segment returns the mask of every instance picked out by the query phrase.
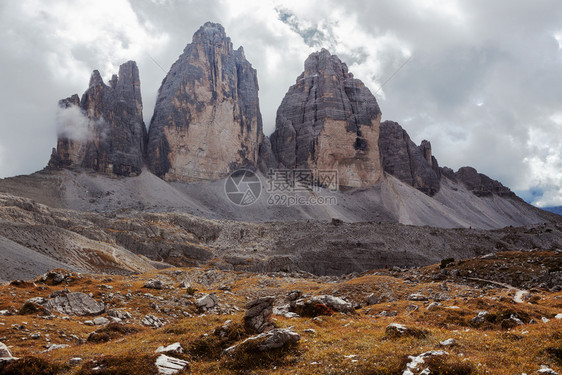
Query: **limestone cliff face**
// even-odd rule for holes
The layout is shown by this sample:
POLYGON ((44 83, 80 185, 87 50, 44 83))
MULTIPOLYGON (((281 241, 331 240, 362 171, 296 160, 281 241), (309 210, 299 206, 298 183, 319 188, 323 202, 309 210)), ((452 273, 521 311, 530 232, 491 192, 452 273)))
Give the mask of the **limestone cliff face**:
POLYGON ((139 73, 136 62, 130 61, 120 66, 119 75, 114 75, 108 85, 104 83, 99 72, 95 70, 91 77, 89 87, 80 100, 78 95, 59 101, 59 125, 57 147, 53 152, 49 164, 50 168, 84 168, 107 174, 123 176, 134 176, 140 174, 143 164, 143 156, 146 139, 146 130, 143 120, 139 73))
POLYGON ((173 65, 161 85, 149 131, 147 158, 151 170, 157 175, 169 181, 188 181, 202 179, 216 179, 224 177, 237 168, 256 168, 257 164, 260 144, 263 138, 261 114, 259 108, 257 74, 245 57, 242 47, 235 51, 222 26, 218 24, 207 23, 194 34, 192 43, 187 45, 183 53, 173 65))
POLYGON ((384 171, 393 175, 402 181, 421 191, 430 196, 432 196, 439 191, 441 174, 437 161, 432 155, 431 144, 425 140, 418 146, 412 141, 407 133, 398 123, 390 121, 386 121, 381 124, 380 131, 379 146, 380 146, 384 171))
POLYGON ((353 78, 346 65, 336 56, 331 55, 326 49, 309 56, 305 63, 305 70, 286 94, 277 113, 275 132, 270 136, 273 153, 280 167, 313 170, 337 170, 340 186, 349 187, 363 187, 375 185, 383 176, 378 143, 381 112, 375 98, 360 80, 353 78))

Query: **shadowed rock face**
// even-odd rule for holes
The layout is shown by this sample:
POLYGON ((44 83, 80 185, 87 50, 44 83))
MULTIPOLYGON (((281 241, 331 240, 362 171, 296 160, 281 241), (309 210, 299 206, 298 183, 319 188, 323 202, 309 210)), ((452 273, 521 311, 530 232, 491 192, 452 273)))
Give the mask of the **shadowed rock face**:
POLYGON ((226 35, 223 27, 219 24, 207 23, 193 35, 193 42, 187 45, 183 53, 173 65, 161 85, 149 132, 148 153, 148 162, 151 169, 156 175, 170 181, 176 180, 187 181, 202 179, 220 179, 239 167, 253 168, 257 166, 259 147, 263 137, 261 116, 259 108, 257 75, 255 70, 246 59, 242 47, 234 52, 230 39, 226 35))
MULTIPOLYGON (((507 197, 516 198, 516 195, 508 188, 504 186, 498 181, 494 180, 487 176, 477 172, 473 167, 461 167, 454 175, 454 180, 463 184, 475 195, 481 197, 496 195, 507 197)), ((450 177, 450 172, 448 172, 446 177, 450 177)))
POLYGON ((54 149, 48 167, 53 168, 71 168, 80 167, 94 170, 98 172, 123 176, 134 176, 140 174, 143 163, 143 156, 146 139, 146 130, 143 120, 139 73, 136 62, 130 61, 120 66, 119 75, 113 75, 107 86, 103 81, 99 72, 95 70, 91 77, 89 87, 80 100, 76 94, 59 102, 60 110, 59 115, 60 125, 56 149, 54 149))
POLYGON ((305 63, 305 71, 298 77, 295 85, 291 86, 277 112, 276 128, 271 137, 272 150, 281 167, 311 170, 318 169, 337 170, 340 186, 361 187, 374 185, 382 178, 382 171, 378 143, 381 112, 375 98, 360 80, 354 79, 345 64, 325 49, 309 56, 305 63))
POLYGON ((386 121, 381 124, 380 131, 379 145, 381 152, 384 171, 393 175, 402 181, 432 197, 440 188, 440 181, 441 173, 436 159, 432 156, 431 143, 425 140, 418 146, 412 141, 407 133, 398 123, 390 121, 386 121))

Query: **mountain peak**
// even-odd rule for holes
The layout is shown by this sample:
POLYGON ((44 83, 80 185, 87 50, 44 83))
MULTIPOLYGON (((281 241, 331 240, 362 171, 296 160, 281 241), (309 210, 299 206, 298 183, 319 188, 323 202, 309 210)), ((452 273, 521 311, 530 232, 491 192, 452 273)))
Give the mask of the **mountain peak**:
POLYGON ((261 114, 259 108, 257 74, 245 57, 242 49, 234 51, 230 40, 220 24, 208 22, 195 33, 192 43, 187 45, 184 52, 174 64, 165 78, 160 89, 150 129, 148 148, 148 163, 153 172, 164 179, 185 181, 222 178, 238 168, 256 168, 258 160, 259 146, 263 138, 261 114))
POLYGON ((226 40, 230 41, 230 38, 226 34, 224 27, 220 23, 207 22, 197 30, 193 36, 192 43, 212 43, 221 42, 226 40))
POLYGON ((304 71, 297 79, 295 85, 290 87, 277 113, 276 128, 271 138, 273 152, 281 165, 287 168, 329 170, 337 170, 340 186, 359 187, 373 186, 382 179, 382 168, 378 143, 381 112, 375 98, 366 86, 350 74, 346 64, 327 50, 323 49, 310 55, 305 62, 304 71))

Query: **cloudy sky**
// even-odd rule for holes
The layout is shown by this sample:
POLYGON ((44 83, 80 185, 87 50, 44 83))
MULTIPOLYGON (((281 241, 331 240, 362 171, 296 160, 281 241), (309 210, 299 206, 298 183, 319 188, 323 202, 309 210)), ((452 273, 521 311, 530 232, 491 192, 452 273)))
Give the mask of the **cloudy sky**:
POLYGON ((165 74, 199 27, 206 21, 219 22, 224 26, 235 47, 244 46, 246 56, 257 70, 260 87, 260 101, 266 135, 273 131, 276 110, 288 88, 302 71, 305 58, 312 52, 325 48, 338 55, 377 97, 385 119, 399 121, 416 143, 428 138, 439 163, 455 169, 468 164, 509 186, 527 200, 538 205, 562 205, 562 7, 559 0, 345 0, 293 0, 229 1, 195 0, 1 0, 0 8, 0 177, 30 173, 45 167, 56 140, 56 111, 58 99, 85 92, 92 69, 98 69, 108 80, 120 64, 131 59, 138 62, 141 77, 145 122, 149 123, 158 88, 165 74))

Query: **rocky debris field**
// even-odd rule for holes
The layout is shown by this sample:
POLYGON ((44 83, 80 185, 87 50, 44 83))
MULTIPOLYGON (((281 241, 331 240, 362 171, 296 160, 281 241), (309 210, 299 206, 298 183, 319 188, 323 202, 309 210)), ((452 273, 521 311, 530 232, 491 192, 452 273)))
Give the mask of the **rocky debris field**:
POLYGON ((302 270, 319 275, 339 275, 395 266, 425 266, 449 258, 461 259, 489 254, 504 250, 534 249, 548 251, 562 248, 562 223, 546 223, 523 227, 508 227, 493 231, 474 229, 446 229, 377 222, 347 223, 340 220, 326 221, 302 221, 267 223, 254 223, 206 219, 183 213, 118 212, 103 214, 52 208, 26 198, 0 193, 0 245, 13 250, 3 252, 4 261, 13 265, 11 269, 0 269, 0 279, 27 278, 46 272, 49 264, 67 264, 72 270, 95 273, 124 274, 147 271, 172 265, 180 267, 214 265, 224 270, 262 272, 302 270), (22 250, 30 254, 21 259, 22 250))
POLYGON ((432 266, 410 269, 395 268, 343 276, 317 276, 304 272, 253 273, 224 270, 215 267, 173 268, 127 276, 86 274, 55 269, 33 280, 15 280, 0 287, 0 374, 22 373, 55 374, 107 374, 122 373, 155 374, 209 373, 392 374, 533 374, 562 372, 562 293, 556 267, 562 266, 562 254, 552 251, 503 252, 462 261, 447 260, 432 266), (527 268, 525 278, 519 278, 521 266, 527 268))

